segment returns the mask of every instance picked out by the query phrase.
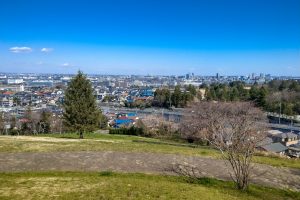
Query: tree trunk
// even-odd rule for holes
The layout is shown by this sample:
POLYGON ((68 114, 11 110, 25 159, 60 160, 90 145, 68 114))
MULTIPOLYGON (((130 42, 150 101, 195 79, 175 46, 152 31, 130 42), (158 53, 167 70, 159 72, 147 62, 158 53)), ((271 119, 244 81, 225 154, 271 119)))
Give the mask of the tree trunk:
POLYGON ((83 131, 80 130, 80 134, 79 139, 83 139, 83 131))

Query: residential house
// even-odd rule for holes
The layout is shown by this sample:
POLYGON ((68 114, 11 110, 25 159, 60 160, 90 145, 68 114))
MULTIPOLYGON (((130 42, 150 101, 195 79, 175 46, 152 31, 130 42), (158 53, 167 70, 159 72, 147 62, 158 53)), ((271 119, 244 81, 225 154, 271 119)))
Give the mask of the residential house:
POLYGON ((4 96, 5 97, 1 97, 0 100, 0 107, 12 107, 13 105, 13 98, 12 97, 4 96))
POLYGON ((295 144, 291 145, 288 147, 288 150, 289 156, 293 157, 300 158, 300 143, 295 144))
POLYGON ((265 151, 273 153, 277 153, 281 155, 287 154, 286 153, 288 149, 287 147, 278 142, 279 143, 273 143, 261 146, 258 147, 259 150, 265 151))
POLYGON ((286 146, 290 146, 291 145, 296 144, 299 142, 299 138, 298 135, 292 132, 286 132, 288 133, 283 133, 277 134, 272 136, 274 141, 275 142, 279 142, 286 146))

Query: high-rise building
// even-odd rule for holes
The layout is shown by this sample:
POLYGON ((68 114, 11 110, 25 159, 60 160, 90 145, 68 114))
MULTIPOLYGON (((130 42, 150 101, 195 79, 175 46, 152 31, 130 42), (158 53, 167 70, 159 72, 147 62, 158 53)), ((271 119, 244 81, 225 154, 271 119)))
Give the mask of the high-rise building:
POLYGON ((190 78, 190 74, 188 74, 190 73, 186 74, 186 79, 189 80, 190 78))
POLYGON ((260 73, 260 78, 264 78, 265 77, 263 73, 260 73))

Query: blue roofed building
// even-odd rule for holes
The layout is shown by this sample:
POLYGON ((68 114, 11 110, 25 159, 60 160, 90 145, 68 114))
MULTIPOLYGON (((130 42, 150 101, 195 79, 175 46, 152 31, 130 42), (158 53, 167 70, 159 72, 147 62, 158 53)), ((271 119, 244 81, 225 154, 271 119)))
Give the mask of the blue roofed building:
POLYGON ((123 126, 128 126, 132 124, 133 124, 134 120, 127 118, 125 119, 115 119, 114 122, 114 126, 115 128, 119 128, 123 126))
POLYGON ((143 97, 147 97, 154 96, 154 93, 152 89, 143 89, 140 91, 140 95, 138 96, 143 97))

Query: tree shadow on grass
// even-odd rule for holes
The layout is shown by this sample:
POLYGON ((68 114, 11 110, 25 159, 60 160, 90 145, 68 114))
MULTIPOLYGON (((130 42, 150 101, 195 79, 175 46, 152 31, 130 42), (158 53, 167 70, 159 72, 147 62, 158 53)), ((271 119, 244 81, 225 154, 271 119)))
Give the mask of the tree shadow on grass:
POLYGON ((179 176, 180 179, 184 182, 201 185, 207 187, 216 189, 229 191, 233 193, 243 194, 247 194, 249 196, 256 197, 262 199, 268 199, 268 194, 273 194, 276 196, 286 199, 300 199, 300 193, 292 190, 275 188, 258 185, 250 184, 247 190, 242 191, 237 189, 233 181, 229 181, 221 180, 211 177, 207 177, 207 175, 199 170, 196 166, 185 163, 183 164, 174 164, 165 170, 179 176))

